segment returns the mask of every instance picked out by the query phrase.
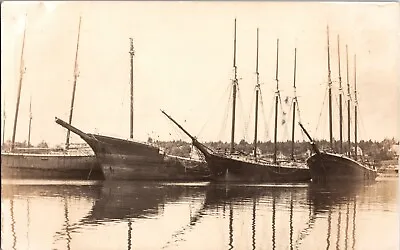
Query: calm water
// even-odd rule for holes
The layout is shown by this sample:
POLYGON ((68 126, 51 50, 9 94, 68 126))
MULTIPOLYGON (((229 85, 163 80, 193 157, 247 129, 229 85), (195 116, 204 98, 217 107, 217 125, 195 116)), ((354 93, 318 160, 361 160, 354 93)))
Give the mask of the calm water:
POLYGON ((325 187, 308 184, 294 185, 233 185, 202 183, 101 182, 25 181, 2 180, 1 215, 1 249, 186 249, 361 249, 399 249, 398 179, 382 179, 369 185, 346 187, 325 187))

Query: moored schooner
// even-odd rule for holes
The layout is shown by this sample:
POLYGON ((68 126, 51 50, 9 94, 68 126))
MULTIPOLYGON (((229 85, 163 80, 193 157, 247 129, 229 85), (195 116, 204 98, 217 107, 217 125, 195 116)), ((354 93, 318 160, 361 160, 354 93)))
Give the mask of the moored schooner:
MULTIPOLYGON (((28 148, 17 148, 15 142, 22 84, 25 71, 24 56, 26 28, 25 26, 23 37, 21 56, 20 77, 18 87, 16 108, 11 145, 9 150, 5 149, 4 141, 1 156, 1 174, 2 178, 41 178, 64 179, 96 179, 103 178, 95 157, 92 151, 86 147, 70 147, 69 149, 58 148, 60 149, 48 148, 35 148, 31 147, 30 139, 31 133, 32 112, 31 110, 32 104, 30 101, 29 114, 28 141, 28 148)), ((79 23, 78 37, 75 64, 74 84, 76 85, 77 75, 77 62, 81 22, 80 18, 79 23)), ((74 99, 74 91, 71 98, 74 99)), ((73 108, 73 101, 70 107, 73 108)), ((4 129, 3 131, 3 141, 4 139, 4 129)), ((68 140, 66 148, 69 146, 68 140)), ((72 112, 70 118, 72 118, 72 112)))
MULTIPOLYGON (((364 162, 360 162, 357 156, 357 107, 356 70, 356 56, 354 56, 354 94, 355 104, 354 117, 355 121, 354 125, 355 147, 354 159, 351 158, 350 137, 350 92, 348 70, 348 58, 347 45, 346 47, 347 69, 347 83, 349 100, 348 101, 348 128, 349 152, 347 156, 342 153, 342 102, 341 94, 339 99, 340 103, 339 107, 340 137, 340 153, 324 152, 319 150, 317 146, 302 124, 298 123, 309 139, 311 143, 314 153, 312 156, 307 159, 307 165, 309 165, 311 177, 313 182, 337 182, 368 181, 374 180, 377 176, 377 172, 376 168, 368 165, 364 162)), ((327 28, 328 56, 328 73, 329 107, 329 120, 330 142, 331 150, 334 150, 333 141, 332 116, 332 85, 330 64, 329 41, 329 28, 327 28)), ((339 88, 341 91, 340 59, 339 55, 339 88)), ((338 45, 339 54, 340 56, 340 49, 338 45)))
POLYGON ((130 139, 122 139, 108 136, 86 133, 56 117, 55 122, 70 131, 80 136, 93 150, 100 164, 102 172, 107 180, 202 180, 206 179, 209 175, 208 169, 205 167, 203 162, 168 155, 159 147, 155 144, 137 141, 133 140, 133 58, 134 54, 133 39, 130 37, 130 48, 129 52, 131 68, 130 69, 130 82, 131 86, 130 99, 130 139))
MULTIPOLYGON (((258 106, 258 97, 260 90, 258 67, 258 28, 257 31, 257 46, 256 69, 256 74, 257 78, 256 89, 255 122, 254 151, 254 156, 241 157, 241 156, 234 154, 235 113, 236 89, 238 85, 236 58, 236 20, 235 18, 234 41, 234 55, 233 66, 234 68, 233 91, 232 124, 231 139, 231 152, 228 154, 217 152, 207 147, 201 143, 170 116, 164 111, 161 112, 166 116, 186 134, 191 139, 194 146, 203 153, 209 169, 211 171, 213 180, 227 182, 285 182, 308 181, 310 178, 309 170, 305 165, 287 164, 280 164, 277 160, 276 154, 277 126, 277 108, 279 95, 278 80, 277 81, 275 124, 275 150, 273 162, 257 157, 257 128, 258 106)), ((277 54, 278 57, 278 49, 277 54)))

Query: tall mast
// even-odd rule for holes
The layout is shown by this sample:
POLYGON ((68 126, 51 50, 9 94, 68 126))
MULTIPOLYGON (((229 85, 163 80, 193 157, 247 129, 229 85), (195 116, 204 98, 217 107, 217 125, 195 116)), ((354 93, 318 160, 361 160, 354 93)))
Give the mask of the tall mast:
POLYGON ((257 43, 256 62, 256 75, 257 79, 256 86, 256 97, 255 116, 255 126, 254 145, 254 157, 257 157, 257 131, 258 125, 257 127, 258 121, 258 98, 260 87, 259 79, 258 64, 259 46, 259 30, 257 27, 257 43))
POLYGON ((296 62, 297 52, 297 48, 295 48, 294 67, 294 75, 293 84, 294 94, 293 101, 292 126, 292 135, 291 154, 291 159, 294 160, 294 143, 295 125, 295 121, 296 105, 297 101, 296 88, 296 62))
POLYGON ((130 58, 130 137, 132 140, 133 136, 133 61, 134 53, 133 38, 129 38, 130 40, 130 52, 129 50, 130 58))
POLYGON ((234 56, 233 61, 234 73, 233 86, 233 90, 232 117, 232 121, 231 140, 231 145, 230 152, 233 153, 234 151, 234 144, 235 124, 235 119, 236 99, 236 95, 238 82, 237 75, 236 56, 236 19, 235 17, 234 28, 234 56))
POLYGON ((5 126, 6 118, 5 103, 5 99, 4 97, 3 108, 3 124, 2 128, 3 132, 2 145, 3 146, 4 146, 5 138, 5 126))
POLYGON ((348 47, 346 44, 346 67, 347 75, 346 80, 347 78, 347 94, 348 98, 347 102, 348 120, 348 156, 351 156, 351 118, 350 120, 351 114, 351 109, 350 105, 351 101, 351 96, 349 78, 349 72, 348 53, 348 47))
MULTIPOLYGON (((22 47, 20 61, 20 77, 18 87, 17 98, 15 115, 14 122, 12 140, 11 149, 14 149, 15 145, 15 140, 17 124, 19 108, 21 91, 22 86, 23 76, 25 72, 24 59, 23 61, 25 43, 26 29, 26 22, 25 25, 23 37, 22 47)), ((25 22, 27 17, 25 15, 25 22)))
POLYGON ((29 113, 29 121, 28 136, 28 141, 27 146, 29 147, 31 146, 30 142, 31 130, 32 114, 32 105, 31 107, 32 101, 32 97, 30 97, 29 113))
MULTIPOLYGON (((69 119, 69 125, 71 125, 72 121, 72 119, 74 104, 75 95, 77 79, 79 76, 78 61, 77 63, 78 58, 79 44, 80 34, 81 22, 81 18, 80 16, 78 30, 77 42, 75 59, 74 78, 73 88, 72 95, 70 112, 69 119)), ((67 130, 66 145, 66 149, 70 148, 69 147, 70 131, 71 130, 67 130)))
POLYGON ((276 64, 276 84, 277 90, 276 88, 275 105, 275 118, 274 137, 274 163, 278 162, 277 161, 277 127, 278 109, 279 90, 278 70, 279 51, 279 39, 277 39, 277 45, 276 64))
POLYGON ((356 74, 357 76, 356 69, 356 55, 354 55, 354 99, 355 97, 354 105, 355 105, 354 109, 355 113, 354 112, 355 119, 354 117, 355 121, 354 126, 355 126, 354 130, 354 134, 355 138, 354 137, 355 145, 355 160, 357 160, 357 113, 358 103, 357 96, 356 79, 356 74))
POLYGON ((343 123, 342 104, 342 82, 341 73, 340 54, 340 39, 338 34, 337 38, 338 42, 338 69, 339 75, 339 113, 340 129, 339 133, 340 139, 340 146, 339 153, 342 154, 343 142, 343 123))
POLYGON ((327 36, 328 54, 328 74, 329 100, 329 124, 330 142, 330 146, 332 150, 333 148, 333 138, 332 119, 332 83, 331 78, 330 59, 330 53, 329 34, 329 26, 327 26, 327 36))

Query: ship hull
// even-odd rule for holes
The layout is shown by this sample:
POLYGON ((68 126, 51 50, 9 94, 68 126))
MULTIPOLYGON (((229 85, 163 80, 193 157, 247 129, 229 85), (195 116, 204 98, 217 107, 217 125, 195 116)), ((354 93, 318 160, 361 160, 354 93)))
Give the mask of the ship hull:
POLYGON ((1 177, 7 179, 11 178, 32 179, 75 179, 79 180, 94 179, 104 179, 104 178, 95 155, 84 155, 86 156, 79 155, 57 154, 40 154, 18 153, 1 153, 1 177))
POLYGON ((226 182, 258 182, 277 183, 300 182, 306 182, 311 179, 309 169, 305 167, 290 167, 271 164, 263 164, 255 162, 249 162, 214 154, 210 154, 205 157, 212 175, 212 179, 215 181, 226 182))
POLYGON ((341 182, 364 181, 374 181, 377 176, 377 171, 369 167, 361 165, 361 164, 345 156, 329 153, 321 152, 311 156, 307 160, 307 165, 309 166, 310 170, 311 177, 313 182, 341 182))
POLYGON ((83 138, 92 148, 98 158, 102 172, 106 180, 178 180, 183 181, 206 180, 209 174, 205 171, 200 171, 195 167, 187 167, 180 161, 160 153, 157 147, 138 142, 130 141, 106 136, 89 134, 88 137, 83 138))

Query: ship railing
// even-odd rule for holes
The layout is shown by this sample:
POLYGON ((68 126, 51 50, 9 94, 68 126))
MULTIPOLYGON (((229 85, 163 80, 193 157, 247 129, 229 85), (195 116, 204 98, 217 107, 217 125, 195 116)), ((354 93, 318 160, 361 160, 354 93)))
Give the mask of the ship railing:
POLYGON ((194 162, 198 162, 201 163, 205 161, 195 159, 193 158, 184 157, 180 156, 166 154, 168 155, 165 156, 181 160, 194 162))

